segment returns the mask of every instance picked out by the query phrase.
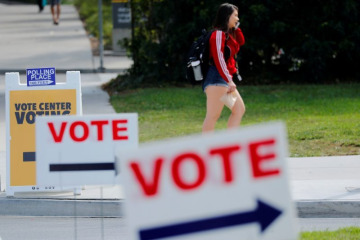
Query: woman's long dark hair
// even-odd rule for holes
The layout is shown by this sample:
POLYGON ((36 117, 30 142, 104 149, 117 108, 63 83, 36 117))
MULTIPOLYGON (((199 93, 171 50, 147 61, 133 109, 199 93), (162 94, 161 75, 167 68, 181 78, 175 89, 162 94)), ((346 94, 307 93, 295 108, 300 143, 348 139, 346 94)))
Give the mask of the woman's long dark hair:
POLYGON ((216 29, 226 32, 228 32, 228 24, 230 17, 236 9, 237 12, 238 10, 238 9, 235 5, 227 3, 223 3, 225 4, 221 4, 218 10, 213 26, 216 29))

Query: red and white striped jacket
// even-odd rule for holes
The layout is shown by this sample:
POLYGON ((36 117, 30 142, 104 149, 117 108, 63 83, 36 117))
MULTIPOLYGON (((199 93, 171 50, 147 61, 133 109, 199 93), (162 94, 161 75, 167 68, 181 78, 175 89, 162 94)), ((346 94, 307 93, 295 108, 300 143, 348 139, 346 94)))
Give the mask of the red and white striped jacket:
POLYGON ((245 39, 242 32, 240 28, 235 29, 235 39, 230 35, 226 41, 226 37, 225 32, 218 30, 214 31, 210 37, 209 43, 210 49, 210 59, 212 59, 218 71, 223 79, 228 82, 232 81, 232 75, 237 72, 235 59, 234 58, 235 54, 237 54, 240 49, 240 46, 244 45, 245 39), (225 45, 225 40, 226 44, 230 50, 230 56, 226 62, 225 61, 224 53, 225 45))

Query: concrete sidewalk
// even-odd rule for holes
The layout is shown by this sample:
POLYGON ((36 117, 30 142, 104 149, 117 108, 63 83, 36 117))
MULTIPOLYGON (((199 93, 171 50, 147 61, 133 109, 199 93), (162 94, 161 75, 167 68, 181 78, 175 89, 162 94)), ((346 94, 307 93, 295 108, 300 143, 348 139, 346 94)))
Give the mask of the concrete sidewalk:
POLYGON ((288 160, 290 183, 293 198, 297 205, 298 213, 300 217, 360 217, 360 156, 335 156, 331 157, 290 158, 288 160))
MULTIPOLYGON (((48 5, 43 13, 38 13, 37 5, 8 5, 0 2, 0 127, 0 189, 4 191, 6 175, 5 157, 5 100, 4 73, 13 71, 24 72, 26 68, 54 67, 58 70, 57 81, 65 81, 65 74, 62 73, 68 70, 81 70, 83 114, 97 114, 116 113, 109 103, 109 96, 99 88, 101 84, 108 81, 117 75, 116 73, 95 73, 99 65, 99 58, 92 56, 90 42, 74 7, 67 5, 62 5, 62 11, 60 25, 55 27, 52 23, 48 5)), ((341 156, 337 157, 288 158, 291 192, 300 217, 360 217, 360 174, 360 156, 341 156)), ((122 192, 121 186, 85 186, 80 195, 75 195, 71 190, 62 192, 24 193, 16 193, 14 197, 6 197, 5 191, 0 193, 0 215, 55 216, 123 216, 121 208, 125 197, 122 192), (74 213, 74 206, 78 209, 74 213)), ((126 57, 106 56, 104 60, 105 68, 121 71, 130 67, 132 61, 126 57)), ((21 80, 25 82, 25 76, 21 74, 21 80)))
MULTIPOLYGON (((46 6, 43 12, 39 14, 37 5, 29 4, 4 4, 10 1, 0 1, 0 51, 1 55, 0 60, 0 74, 11 71, 24 73, 27 68, 36 68, 44 66, 53 66, 57 69, 57 73, 64 73, 70 70, 79 70, 83 73, 89 73, 96 72, 100 66, 100 62, 99 57, 93 57, 92 54, 90 41, 77 12, 73 5, 61 5, 60 25, 53 24, 49 6, 46 6)), ((103 66, 107 72, 120 72, 128 68, 132 63, 127 57, 105 56, 103 60, 103 66)))
POLYGON ((61 18, 60 25, 56 26, 52 22, 49 6, 46 6, 45 11, 39 14, 37 5, 6 5, 2 4, 0 7, 0 20, 1 24, 0 33, 1 37, 0 42, 1 50, 0 69, 19 71, 29 68, 37 68, 43 66, 54 66, 58 69, 93 69, 94 65, 89 40, 87 39, 85 31, 75 9, 71 6, 63 5, 61 10, 61 18))

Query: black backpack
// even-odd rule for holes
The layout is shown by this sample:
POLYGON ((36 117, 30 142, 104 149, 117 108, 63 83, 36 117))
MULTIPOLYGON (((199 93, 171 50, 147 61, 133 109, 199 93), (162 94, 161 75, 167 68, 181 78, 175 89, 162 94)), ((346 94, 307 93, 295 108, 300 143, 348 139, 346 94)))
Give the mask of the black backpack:
POLYGON ((202 35, 194 41, 188 53, 187 59, 186 78, 193 84, 194 84, 205 79, 209 68, 209 40, 211 35, 213 31, 207 32, 204 28, 202 31, 202 35))

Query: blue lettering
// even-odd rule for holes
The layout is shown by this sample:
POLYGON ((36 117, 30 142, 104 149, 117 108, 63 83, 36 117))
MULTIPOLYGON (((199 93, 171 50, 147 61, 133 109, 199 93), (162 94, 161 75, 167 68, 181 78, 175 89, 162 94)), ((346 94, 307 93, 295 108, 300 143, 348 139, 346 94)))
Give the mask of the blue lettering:
MULTIPOLYGON (((34 124, 36 116, 40 116, 45 115, 45 116, 54 115, 69 115, 70 113, 70 111, 66 111, 68 110, 64 111, 27 111, 29 112, 21 111, 21 112, 19 111, 15 112, 15 117, 18 125, 19 124, 23 124, 25 119, 28 124, 34 124)), ((19 107, 20 109, 20 104, 19 107)))
POLYGON ((36 116, 35 112, 31 111, 27 113, 26 116, 26 120, 28 124, 33 124, 35 121, 35 116, 36 116))
POLYGON ((15 112, 15 116, 18 124, 23 124, 24 120, 25 112, 20 112, 22 113, 18 112, 15 112))
POLYGON ((21 104, 16 104, 15 102, 15 107, 16 111, 19 111, 20 109, 21 104))

